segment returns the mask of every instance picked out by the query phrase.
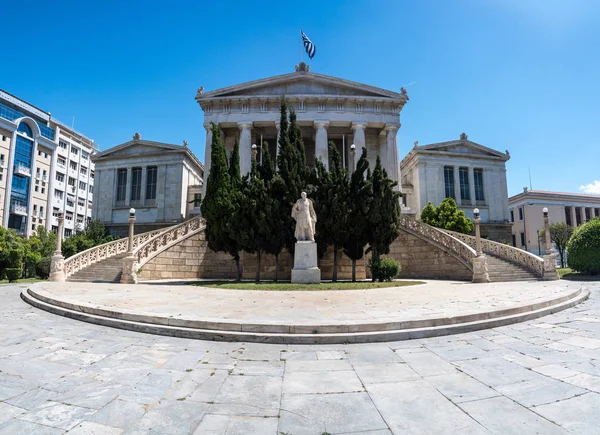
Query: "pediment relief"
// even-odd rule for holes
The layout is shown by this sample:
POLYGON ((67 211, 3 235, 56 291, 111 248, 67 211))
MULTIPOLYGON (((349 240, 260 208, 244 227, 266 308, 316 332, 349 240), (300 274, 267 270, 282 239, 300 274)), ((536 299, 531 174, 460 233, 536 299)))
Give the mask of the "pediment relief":
POLYGON ((293 82, 281 83, 248 90, 241 90, 223 95, 224 96, 238 97, 243 96, 277 96, 284 95, 288 96, 295 95, 313 95, 317 96, 321 95, 336 96, 354 96, 377 97, 384 97, 374 93, 353 89, 328 85, 311 81, 295 81, 293 82))
POLYGON ((441 152, 446 152, 476 156, 482 156, 508 159, 509 155, 486 147, 470 141, 464 141, 427 145, 418 148, 429 153, 441 152))
POLYGON ((160 153, 177 152, 181 147, 165 144, 153 144, 130 142, 115 147, 100 153, 95 156, 95 160, 102 159, 114 159, 136 157, 160 153))

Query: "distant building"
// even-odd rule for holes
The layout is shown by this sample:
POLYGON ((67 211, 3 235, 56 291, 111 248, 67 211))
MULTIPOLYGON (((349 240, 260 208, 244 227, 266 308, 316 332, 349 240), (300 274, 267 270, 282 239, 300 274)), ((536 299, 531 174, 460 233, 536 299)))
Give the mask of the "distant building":
POLYGON ((64 236, 68 237, 78 228, 83 228, 91 218, 91 209, 93 202, 94 166, 89 157, 96 152, 96 146, 92 140, 51 117, 50 112, 45 112, 19 98, 0 90, 0 220, 3 227, 15 229, 22 236, 29 237, 39 225, 57 232, 59 212, 64 214, 64 236))
POLYGON ((418 218, 422 209, 429 201, 437 207, 445 198, 451 197, 455 200, 459 208, 464 211, 466 216, 473 219, 473 208, 479 208, 481 219, 481 233, 483 237, 502 242, 510 242, 511 236, 505 163, 511 158, 508 152, 503 153, 468 140, 467 135, 463 133, 458 140, 437 143, 419 146, 416 142, 413 148, 400 163, 403 199, 406 207, 414 212, 418 218))
POLYGON ((600 195, 566 193, 524 189, 523 192, 509 198, 510 216, 512 223, 512 242, 515 246, 536 254, 543 250, 544 242, 543 240, 538 243, 538 232, 544 228, 543 215, 543 207, 548 208, 549 218, 550 223, 565 223, 571 226, 576 227, 600 215, 600 195))
POLYGON ((199 207, 202 196, 202 182, 204 167, 188 147, 144 140, 136 133, 133 140, 98 153, 93 157, 96 168, 96 198, 92 212, 93 218, 104 224, 113 235, 127 235, 129 208, 136 208, 136 234, 179 223, 191 216, 201 213, 199 207))

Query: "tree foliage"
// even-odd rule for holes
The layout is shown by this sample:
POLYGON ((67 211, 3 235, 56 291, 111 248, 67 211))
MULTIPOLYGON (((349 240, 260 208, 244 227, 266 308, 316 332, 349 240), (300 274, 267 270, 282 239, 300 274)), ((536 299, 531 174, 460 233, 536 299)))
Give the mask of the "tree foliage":
MULTIPOLYGON (((551 241, 559 252, 561 267, 565 268, 565 256, 567 244, 571 237, 575 229, 569 225, 565 223, 556 223, 554 224, 550 224, 549 227, 551 241)), ((542 229, 539 234, 540 240, 541 243, 545 243, 545 229, 542 229)))
POLYGON ((453 198, 445 198, 437 208, 430 202, 424 207, 421 213, 421 221, 435 227, 466 234, 470 234, 473 230, 474 226, 472 221, 464 215, 464 211, 458 209, 456 202, 453 198))
POLYGON ((575 229, 572 236, 567 245, 568 263, 569 267, 577 271, 585 274, 594 275, 600 274, 600 217, 597 217, 580 226, 575 229))

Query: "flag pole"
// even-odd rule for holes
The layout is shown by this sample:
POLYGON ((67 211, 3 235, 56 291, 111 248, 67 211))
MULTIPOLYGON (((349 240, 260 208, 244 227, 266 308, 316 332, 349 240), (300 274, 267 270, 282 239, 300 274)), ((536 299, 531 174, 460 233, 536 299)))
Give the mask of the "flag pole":
POLYGON ((300 27, 301 34, 300 47, 300 64, 302 61, 302 45, 303 47, 302 32, 300 27))

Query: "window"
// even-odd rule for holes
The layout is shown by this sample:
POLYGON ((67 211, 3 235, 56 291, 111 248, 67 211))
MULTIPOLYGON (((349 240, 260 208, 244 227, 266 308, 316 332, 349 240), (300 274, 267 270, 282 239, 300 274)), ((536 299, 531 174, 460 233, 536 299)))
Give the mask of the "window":
POLYGON ((58 172, 56 174, 56 180, 59 182, 64 182, 64 178, 65 178, 64 174, 62 174, 58 172))
POLYGON ((475 193, 475 197, 476 201, 485 201, 484 189, 483 182, 483 169, 479 168, 478 169, 474 169, 474 179, 475 193))
POLYGON ((90 175, 89 175, 91 179, 94 179, 95 174, 93 170, 91 170, 90 173, 90 175))
POLYGON ((42 187, 41 192, 43 195, 45 193, 45 189, 46 188, 42 187))
POLYGON ((70 163, 70 169, 75 170, 76 172, 77 168, 77 163, 72 161, 70 163))
POLYGON ((63 198, 63 192, 55 189, 54 193, 54 197, 57 199, 62 200, 63 198))
POLYGON ((465 167, 459 167, 459 174, 460 190, 461 200, 470 200, 469 173, 468 174, 469 169, 465 167))
POLYGON ((63 157, 59 157, 58 156, 57 161, 58 166, 60 166, 64 167, 66 164, 66 159, 63 157))
POLYGON ((525 233, 523 232, 521 232, 520 235, 521 246, 525 246, 525 233))
POLYGON ((34 189, 36 193, 37 192, 39 191, 39 187, 37 184, 34 189))
POLYGON ((74 203, 72 199, 68 197, 67 197, 66 201, 66 205, 69 207, 74 207, 74 203))
POLYGON ((75 178, 71 177, 69 177, 68 180, 68 185, 72 186, 74 187, 76 183, 76 182, 75 178))
POLYGON ((82 158, 86 160, 88 159, 89 154, 87 152, 83 151, 82 152, 82 158))
POLYGON ((33 216, 37 216, 37 205, 34 204, 33 207, 33 216))
POLYGON ((127 169, 119 169, 117 173, 117 184, 116 201, 125 201, 126 197, 127 174, 127 169))
POLYGON ((33 133, 31 128, 27 123, 23 122, 21 122, 18 127, 18 132, 22 133, 31 138, 33 138, 33 133))
POLYGON ((79 214, 77 214, 76 222, 79 224, 83 224, 83 216, 79 214))
POLYGON ((88 186, 88 191, 89 193, 93 193, 93 186, 91 185, 88 186))
POLYGON ((82 199, 78 199, 78 206, 83 207, 84 207, 85 203, 86 202, 82 199))
POLYGON ((194 196, 194 207, 199 207, 201 203, 202 199, 202 194, 200 193, 195 193, 194 196))
POLYGON ((4 154, 0 154, 0 165, 3 166, 4 166, 5 160, 5 156, 4 154))
POLYGON ((43 217, 44 211, 44 206, 40 206, 40 218, 43 217))
POLYGON ((141 186, 142 168, 132 168, 132 172, 131 193, 131 201, 139 201, 141 198, 141 186))
POLYGON ((32 231, 34 231, 36 226, 34 225, 36 224, 32 224, 32 231))
POLYGON ((77 149, 79 148, 77 148, 72 145, 71 148, 71 153, 75 155, 78 155, 79 150, 77 149))
MULTIPOLYGON (((514 210, 510 210, 510 221, 513 222, 514 222, 514 210)), ((513 245, 514 247, 514 242, 513 245)), ((513 236, 514 238, 514 235, 513 236)))
POLYGON ((60 212, 58 208, 54 207, 53 208, 52 216, 55 217, 59 217, 60 212))
POLYGON ((40 178, 40 172, 41 174, 40 168, 36 168, 36 178, 40 178))
POLYGON ((454 176, 454 168, 446 166, 444 169, 445 198, 451 198, 455 199, 454 176))
POLYGON ((72 234, 72 229, 65 229, 64 232, 64 236, 66 237, 70 237, 72 234))
POLYGON ((152 200, 156 199, 156 195, 157 173, 157 167, 148 167, 147 170, 146 194, 146 200, 152 200))
POLYGON ((87 176, 87 168, 83 166, 81 166, 80 170, 80 174, 85 176, 86 174, 87 176))
POLYGON ((80 181, 79 184, 79 189, 85 191, 87 187, 87 184, 84 182, 80 181))
POLYGON ((65 219, 69 221, 72 221, 73 219, 73 214, 69 212, 68 211, 65 215, 65 219))
POLYGON ((519 220, 523 220, 523 208, 521 207, 519 207, 519 220))
POLYGON ((59 140, 59 146, 64 149, 67 149, 68 144, 65 141, 59 140))

